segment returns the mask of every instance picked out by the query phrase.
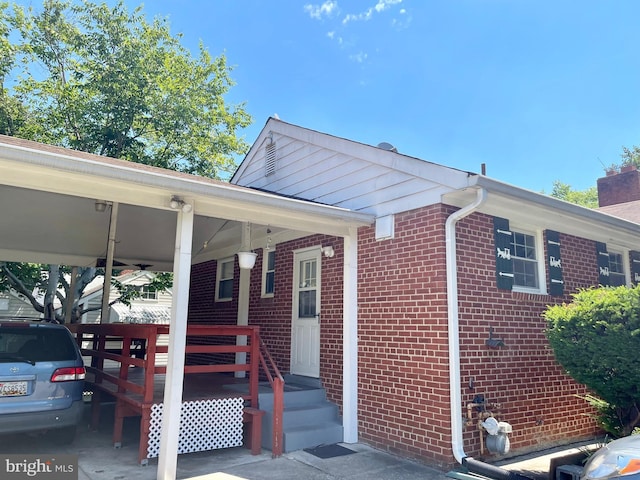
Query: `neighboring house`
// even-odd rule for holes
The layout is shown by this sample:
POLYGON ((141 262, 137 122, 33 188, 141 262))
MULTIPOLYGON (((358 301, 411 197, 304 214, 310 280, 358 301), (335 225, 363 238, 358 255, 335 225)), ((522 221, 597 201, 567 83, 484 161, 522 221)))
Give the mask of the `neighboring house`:
POLYGON ((22 295, 11 289, 6 292, 0 292, 0 320, 5 319, 41 319, 41 314, 35 310, 29 301, 22 295))
MULTIPOLYGON (((232 179, 232 184, 374 215, 376 224, 357 229, 357 257, 343 258, 345 244, 342 238, 318 234, 289 241, 267 231, 266 247, 254 249, 259 255, 249 281, 249 323, 260 325, 262 337, 283 371, 320 380, 330 398, 352 417, 356 410, 358 440, 395 453, 429 460, 444 465, 462 457, 480 453, 482 443, 477 421, 479 410, 488 409, 512 426, 511 448, 522 451, 587 438, 598 430, 586 402, 579 397, 588 392, 561 371, 545 338, 542 314, 547 305, 571 301, 572 292, 600 284, 632 284, 639 267, 630 260, 640 252, 640 225, 478 175, 403 155, 388 144, 373 147, 270 119, 232 179), (357 270, 357 338, 343 325, 343 276, 357 270), (357 362, 357 374, 344 379, 344 362, 357 362)), ((192 265, 189 322, 235 324, 244 285, 234 256, 192 265)))
MULTIPOLYGON (((151 323, 168 324, 170 320, 172 294, 171 290, 155 290, 148 285, 154 278, 154 272, 142 271, 126 271, 115 279, 125 285, 130 285, 140 290, 140 297, 133 299, 130 306, 118 302, 113 304, 110 309, 109 323, 151 323)), ((98 307, 98 309, 87 312, 82 316, 81 323, 100 323, 101 312, 99 308, 102 301, 103 277, 99 276, 88 285, 79 303, 81 310, 98 307)), ((109 302, 116 300, 119 296, 117 289, 111 285, 109 302)))

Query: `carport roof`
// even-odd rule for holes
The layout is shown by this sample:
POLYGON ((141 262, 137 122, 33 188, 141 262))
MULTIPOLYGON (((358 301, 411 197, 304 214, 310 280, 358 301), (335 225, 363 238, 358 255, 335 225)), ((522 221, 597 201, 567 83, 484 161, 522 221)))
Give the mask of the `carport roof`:
POLYGON ((115 259, 128 265, 144 264, 155 270, 171 270, 174 256, 177 214, 170 206, 171 197, 176 196, 193 205, 195 215, 192 251, 194 263, 233 255, 239 248, 243 222, 252 224, 251 248, 260 248, 265 242, 267 227, 275 243, 315 233, 343 236, 352 228, 372 224, 372 216, 344 209, 281 196, 206 178, 0 135, 0 233, 0 260, 89 266, 105 256, 110 215, 94 211, 95 200, 118 203, 115 259))

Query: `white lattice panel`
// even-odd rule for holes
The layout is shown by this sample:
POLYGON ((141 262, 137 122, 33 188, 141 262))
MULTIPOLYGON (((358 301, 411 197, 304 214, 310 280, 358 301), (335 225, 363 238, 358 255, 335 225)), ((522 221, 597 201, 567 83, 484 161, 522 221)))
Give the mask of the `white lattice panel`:
MULTIPOLYGON (((180 430, 178 449, 178 454, 241 446, 243 442, 243 415, 244 401, 242 397, 236 398, 212 399, 197 401, 183 402, 181 407, 180 430)), ((163 403, 152 405, 151 412, 149 437, 147 451, 147 458, 156 458, 159 454, 160 440, 163 409, 163 403)))

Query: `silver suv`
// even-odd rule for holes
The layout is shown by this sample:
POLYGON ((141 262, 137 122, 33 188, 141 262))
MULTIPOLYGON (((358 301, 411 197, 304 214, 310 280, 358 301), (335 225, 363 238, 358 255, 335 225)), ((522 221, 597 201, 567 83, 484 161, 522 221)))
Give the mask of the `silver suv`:
POLYGON ((85 374, 85 369, 79 349, 72 335, 65 326, 48 323, 0 322, 0 434, 36 431, 51 431, 58 442, 67 443, 73 441, 77 425, 83 414, 83 401, 82 396, 85 374))

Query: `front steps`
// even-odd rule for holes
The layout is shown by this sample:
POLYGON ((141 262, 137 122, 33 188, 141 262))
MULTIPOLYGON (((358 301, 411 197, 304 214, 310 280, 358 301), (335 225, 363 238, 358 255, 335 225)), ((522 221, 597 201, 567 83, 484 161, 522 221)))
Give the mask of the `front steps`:
MULTIPOLYGON (((338 443, 343 441, 343 428, 337 405, 327 400, 325 391, 322 387, 318 379, 289 375, 285 375, 284 407, 283 416, 283 449, 285 453, 321 445, 338 443)), ((272 450, 273 417, 273 393, 268 383, 261 385, 259 391, 259 409, 265 411, 262 422, 262 447, 272 450)))

